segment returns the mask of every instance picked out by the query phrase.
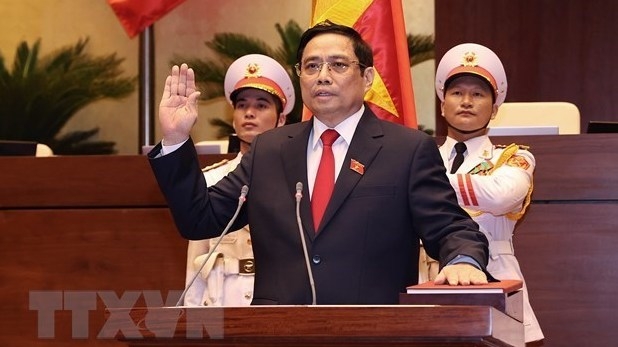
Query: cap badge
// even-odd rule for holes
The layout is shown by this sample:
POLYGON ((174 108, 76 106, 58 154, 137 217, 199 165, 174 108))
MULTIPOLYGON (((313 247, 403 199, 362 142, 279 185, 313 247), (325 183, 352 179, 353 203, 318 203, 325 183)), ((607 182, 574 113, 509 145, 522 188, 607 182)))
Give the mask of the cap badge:
POLYGON ((461 65, 464 66, 477 66, 478 64, 478 59, 475 53, 473 52, 466 52, 463 57, 461 65))
POLYGON ((245 78, 252 78, 261 77, 259 64, 255 63, 249 63, 246 69, 245 78))

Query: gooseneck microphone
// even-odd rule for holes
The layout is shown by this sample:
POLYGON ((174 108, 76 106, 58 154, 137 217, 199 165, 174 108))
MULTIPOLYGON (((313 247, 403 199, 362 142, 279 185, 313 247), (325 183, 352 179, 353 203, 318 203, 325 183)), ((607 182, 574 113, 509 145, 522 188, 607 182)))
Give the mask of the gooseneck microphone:
POLYGON ((303 248, 304 255, 306 267, 309 279, 312 295, 312 305, 316 305, 316 292, 315 285, 308 254, 305 237, 302 226, 302 222, 300 216, 300 202, 302 198, 302 190, 303 186, 302 182, 296 182, 296 192, 295 196, 296 200, 296 217, 301 241, 303 248))
POLYGON ((214 246, 210 249, 198 270, 189 283, 185 288, 175 306, 181 306, 188 291, 193 284, 196 279, 200 274, 205 265, 208 261, 222 240, 222 239, 228 232, 234 222, 237 218, 241 208, 246 199, 247 194, 249 189, 247 185, 243 185, 241 189, 240 195, 238 199, 238 204, 236 210, 234 214, 221 234, 218 239, 214 246))

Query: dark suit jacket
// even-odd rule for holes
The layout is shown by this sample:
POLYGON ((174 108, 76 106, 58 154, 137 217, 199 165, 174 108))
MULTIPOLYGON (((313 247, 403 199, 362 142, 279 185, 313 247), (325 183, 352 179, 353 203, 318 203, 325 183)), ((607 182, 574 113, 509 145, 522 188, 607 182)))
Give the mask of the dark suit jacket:
POLYGON ((458 205, 455 194, 449 183, 435 141, 425 133, 378 119, 367 107, 358 125, 318 232, 314 230, 307 186, 307 145, 312 126, 311 121, 289 125, 268 131, 254 139, 251 150, 245 155, 236 170, 214 186, 207 188, 200 169, 193 143, 189 140, 179 150, 155 159, 160 150, 160 144, 149 154, 151 166, 168 203, 180 233, 189 240, 218 237, 236 210, 242 185, 249 185, 247 200, 231 231, 250 223, 256 268, 253 304, 311 304, 311 293, 296 216, 295 188, 298 181, 303 183, 303 197, 299 208, 316 288, 317 304, 395 304, 406 286, 417 283, 419 243, 420 236, 430 256, 441 260, 441 267, 458 255, 471 256, 484 268, 488 258, 487 240, 478 227, 458 205), (365 166, 362 174, 350 168, 352 159, 365 166))

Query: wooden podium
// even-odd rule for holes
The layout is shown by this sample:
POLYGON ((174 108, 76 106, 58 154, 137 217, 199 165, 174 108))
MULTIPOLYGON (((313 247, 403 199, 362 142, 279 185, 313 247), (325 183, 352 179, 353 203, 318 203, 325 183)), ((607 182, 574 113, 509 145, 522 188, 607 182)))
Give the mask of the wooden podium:
POLYGON ((132 347, 155 346, 382 346, 523 346, 523 325, 495 308, 488 306, 423 306, 394 305, 390 306, 259 306, 230 308, 202 307, 187 307, 107 309, 108 329, 105 333, 109 336, 116 334, 116 338, 132 347))

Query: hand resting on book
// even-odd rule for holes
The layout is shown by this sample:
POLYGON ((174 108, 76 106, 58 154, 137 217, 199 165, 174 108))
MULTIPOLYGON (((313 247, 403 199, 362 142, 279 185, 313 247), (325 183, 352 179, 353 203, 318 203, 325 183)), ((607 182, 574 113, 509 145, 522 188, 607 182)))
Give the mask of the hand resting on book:
POLYGON ((435 284, 449 284, 454 286, 457 285, 484 284, 488 283, 487 277, 484 272, 475 267, 474 265, 466 263, 459 263, 445 266, 439 273, 434 280, 435 284))

